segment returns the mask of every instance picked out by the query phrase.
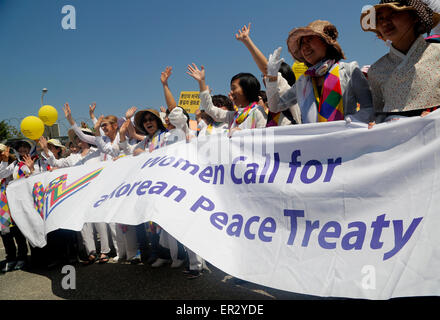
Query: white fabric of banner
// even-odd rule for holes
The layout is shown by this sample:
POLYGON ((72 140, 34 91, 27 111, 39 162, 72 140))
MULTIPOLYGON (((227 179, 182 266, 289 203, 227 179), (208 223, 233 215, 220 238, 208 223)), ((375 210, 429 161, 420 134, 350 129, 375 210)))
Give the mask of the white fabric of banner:
POLYGON ((378 125, 369 131, 364 124, 339 122, 247 130, 236 133, 232 138, 215 135, 174 144, 136 157, 128 156, 116 161, 73 167, 40 174, 9 184, 7 194, 12 216, 23 233, 34 246, 44 246, 46 233, 60 228, 80 231, 85 222, 113 222, 134 225, 153 220, 187 247, 223 271, 238 278, 275 288, 309 295, 373 299, 386 299, 409 296, 436 296, 440 294, 440 217, 437 204, 440 198, 439 172, 440 164, 439 111, 424 118, 416 117, 378 125), (34 204, 41 205, 43 200, 44 206, 39 213, 34 204))

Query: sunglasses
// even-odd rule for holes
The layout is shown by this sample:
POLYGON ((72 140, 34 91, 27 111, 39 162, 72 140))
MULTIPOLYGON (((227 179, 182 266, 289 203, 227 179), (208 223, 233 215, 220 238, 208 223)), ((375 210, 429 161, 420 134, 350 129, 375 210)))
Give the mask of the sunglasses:
POLYGON ((144 124, 146 122, 152 122, 156 120, 154 117, 145 117, 143 120, 144 124))

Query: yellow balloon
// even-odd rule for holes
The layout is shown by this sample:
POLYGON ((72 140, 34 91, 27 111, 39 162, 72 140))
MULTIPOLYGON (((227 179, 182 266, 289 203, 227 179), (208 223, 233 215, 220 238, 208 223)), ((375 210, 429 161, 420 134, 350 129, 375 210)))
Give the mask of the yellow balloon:
POLYGON ((52 126, 57 120, 58 116, 58 112, 57 111, 53 106, 49 105, 46 105, 41 107, 38 113, 39 118, 43 121, 44 124, 48 126, 52 126))
POLYGON ((26 138, 33 140, 38 140, 43 134, 45 129, 43 121, 38 117, 34 116, 28 116, 22 120, 20 127, 21 131, 26 138))

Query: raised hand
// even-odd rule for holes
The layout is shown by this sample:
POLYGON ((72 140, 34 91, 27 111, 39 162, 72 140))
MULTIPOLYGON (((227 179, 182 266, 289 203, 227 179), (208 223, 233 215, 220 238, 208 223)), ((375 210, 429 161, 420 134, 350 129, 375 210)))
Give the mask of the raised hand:
POLYGON ((271 55, 270 53, 267 66, 267 75, 270 76, 276 77, 278 74, 278 72, 282 62, 284 62, 284 58, 280 58, 280 54, 282 49, 282 47, 278 47, 271 55))
POLYGON ((237 34, 235 34, 235 38, 239 41, 244 42, 248 41, 251 38, 249 38, 251 23, 249 23, 248 26, 243 26, 243 27, 240 31, 239 29, 237 34))
POLYGON ((200 71, 197 66, 193 63, 191 67, 191 65, 188 65, 187 70, 189 71, 185 72, 192 77, 197 81, 200 82, 205 80, 205 69, 202 65, 200 71))
POLYGON ((31 173, 34 172, 35 168, 34 170, 34 160, 29 156, 31 155, 24 155, 23 158, 25 165, 30 169, 31 173))
POLYGON ((100 130, 101 124, 104 118, 104 115, 101 115, 98 119, 94 126, 95 137, 96 136, 100 136, 101 134, 100 135, 100 130))
POLYGON ((126 119, 131 119, 136 112, 137 111, 137 107, 133 106, 127 110, 125 116, 126 119))
POLYGON ((167 82, 172 73, 172 67, 168 66, 167 66, 165 70, 165 71, 162 72, 161 75, 160 79, 163 85, 167 84, 167 82))
POLYGON ((94 113, 96 108, 96 102, 94 102, 90 105, 89 106, 89 114, 91 119, 94 119, 95 117, 94 113))
POLYGON ((48 146, 48 144, 46 138, 43 136, 41 136, 38 141, 41 147, 46 154, 47 154, 48 146))
POLYGON ((71 125, 75 124, 74 123, 74 120, 73 120, 70 107, 68 103, 65 103, 63 109, 64 113, 66 118, 70 124, 71 125))
POLYGON ((120 142, 124 142, 126 139, 126 134, 128 130, 128 128, 131 122, 131 121, 129 116, 126 121, 122 124, 120 128, 119 127, 120 142))

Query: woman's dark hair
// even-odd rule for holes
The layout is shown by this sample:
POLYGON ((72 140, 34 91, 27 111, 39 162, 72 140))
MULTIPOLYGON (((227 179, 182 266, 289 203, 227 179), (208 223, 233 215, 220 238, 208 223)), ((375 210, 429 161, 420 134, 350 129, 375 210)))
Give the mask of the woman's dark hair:
POLYGON ((202 110, 200 114, 201 119, 203 119, 207 125, 211 125, 215 123, 215 120, 210 116, 203 110, 202 110))
POLYGON ((336 60, 334 61, 338 62, 343 59, 344 59, 343 55, 333 46, 328 45, 327 47, 326 58, 332 60, 336 60))
POLYGON ((17 152, 20 147, 30 148, 28 149, 31 150, 32 148, 30 144, 28 142, 24 141, 21 140, 21 141, 16 142, 13 147, 17 152))
POLYGON ((212 98, 213 105, 217 107, 226 107, 229 111, 233 111, 234 109, 233 103, 227 96, 221 95, 213 95, 212 98))
POLYGON ((280 72, 283 78, 287 80, 288 84, 291 86, 296 83, 296 78, 294 73, 292 69, 287 63, 283 62, 282 62, 280 66, 279 72, 280 72))
POLYGON ((263 102, 267 103, 267 96, 266 91, 262 91, 264 90, 260 91, 259 96, 262 98, 263 102))
POLYGON ((246 98, 250 103, 254 102, 258 102, 259 98, 258 98, 261 87, 260 83, 256 77, 249 73, 240 73, 236 75, 231 79, 231 83, 236 80, 239 79, 239 84, 242 89, 244 94, 246 98))

